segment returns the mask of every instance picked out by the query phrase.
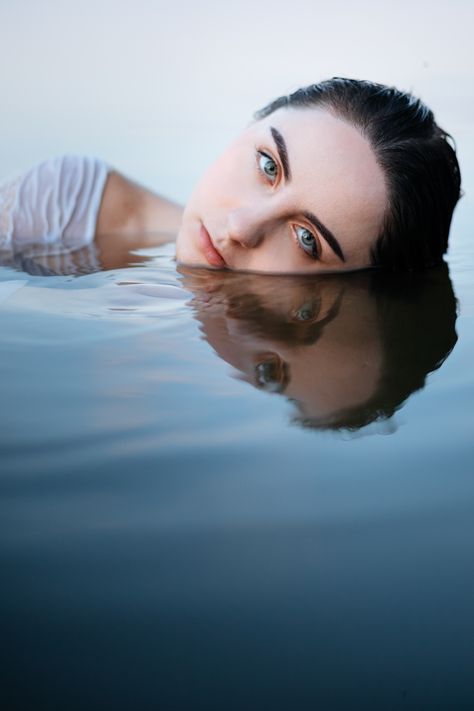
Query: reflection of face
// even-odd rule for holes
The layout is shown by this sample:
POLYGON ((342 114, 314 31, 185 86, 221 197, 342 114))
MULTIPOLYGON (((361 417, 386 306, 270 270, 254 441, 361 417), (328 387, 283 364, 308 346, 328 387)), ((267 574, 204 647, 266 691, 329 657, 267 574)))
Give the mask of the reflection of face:
POLYGON ((209 279, 203 278, 200 284, 197 273, 188 283, 196 294, 193 302, 207 340, 220 356, 239 371, 239 377, 260 389, 282 394, 295 402, 299 416, 321 424, 329 424, 338 413, 366 402, 372 395, 379 381, 383 361, 376 305, 363 283, 343 282, 349 278, 323 277, 309 285, 288 281, 289 277, 264 277, 256 275, 235 275, 236 280, 230 280, 231 274, 224 274, 221 282, 213 281, 209 272, 209 279))
POLYGON ((273 273, 303 273, 350 270, 371 266, 370 251, 380 231, 387 199, 384 176, 370 146, 359 130, 322 109, 291 109, 282 109, 251 125, 205 173, 186 207, 177 241, 177 260, 189 265, 273 273))

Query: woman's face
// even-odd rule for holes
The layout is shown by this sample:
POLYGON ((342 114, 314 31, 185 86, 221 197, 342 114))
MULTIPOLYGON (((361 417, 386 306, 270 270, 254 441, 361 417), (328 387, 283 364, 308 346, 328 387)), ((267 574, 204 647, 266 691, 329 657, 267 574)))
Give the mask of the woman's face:
POLYGON ((218 160, 204 174, 186 206, 177 240, 177 260, 188 265, 272 273, 303 273, 352 270, 371 266, 370 252, 379 234, 387 202, 384 175, 368 142, 357 129, 323 109, 290 109, 277 111, 247 128, 218 160))

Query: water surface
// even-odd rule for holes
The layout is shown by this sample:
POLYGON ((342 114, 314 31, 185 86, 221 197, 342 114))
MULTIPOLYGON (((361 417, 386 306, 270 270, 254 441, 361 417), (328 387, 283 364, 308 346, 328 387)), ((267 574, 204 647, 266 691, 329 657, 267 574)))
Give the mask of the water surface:
MULTIPOLYGON (((312 279, 226 274, 176 268, 170 245, 132 256, 130 266, 81 276, 51 275, 29 265, 3 266, 0 273, 2 400, 0 491, 2 648, 0 696, 4 709, 381 709, 472 709, 474 488, 473 447, 473 251, 461 218, 447 269, 434 270, 424 278, 379 279, 368 274, 312 279)), ((472 216, 468 195, 461 209, 472 216)))

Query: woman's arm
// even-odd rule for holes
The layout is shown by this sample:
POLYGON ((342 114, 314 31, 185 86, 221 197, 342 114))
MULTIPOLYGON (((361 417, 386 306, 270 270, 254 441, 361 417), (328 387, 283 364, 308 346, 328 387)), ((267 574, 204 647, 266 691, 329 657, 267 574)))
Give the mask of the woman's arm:
POLYGON ((164 242, 163 233, 167 233, 175 237, 181 223, 182 208, 175 203, 159 196, 137 184, 116 171, 112 170, 108 174, 97 219, 95 240, 99 248, 109 244, 113 238, 128 248, 136 248, 158 244, 164 242))

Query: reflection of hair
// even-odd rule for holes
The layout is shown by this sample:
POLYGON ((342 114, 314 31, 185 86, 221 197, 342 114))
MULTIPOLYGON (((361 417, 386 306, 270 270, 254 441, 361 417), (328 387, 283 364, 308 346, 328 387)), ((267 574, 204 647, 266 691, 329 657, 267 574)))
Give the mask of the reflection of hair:
POLYGON ((460 171, 455 151, 447 140, 451 137, 435 123, 433 113, 419 99, 393 88, 371 82, 340 78, 334 78, 298 90, 287 96, 281 96, 256 113, 256 119, 262 119, 281 107, 323 107, 357 127, 369 141, 386 178, 389 197, 388 206, 380 234, 372 252, 373 264, 394 269, 419 269, 440 263, 447 248, 449 230, 453 211, 460 196, 460 171))
MULTIPOLYGON (((456 316, 456 301, 446 263, 423 274, 391 275, 377 271, 371 272, 371 291, 377 303, 377 315, 383 352, 382 372, 375 392, 365 403, 339 412, 322 426, 337 429, 356 430, 374 421, 388 419, 399 409, 410 395, 424 386, 427 374, 439 368, 455 346, 457 339, 455 328, 456 316)), ((321 428, 321 423, 297 419, 302 425, 321 428)))

